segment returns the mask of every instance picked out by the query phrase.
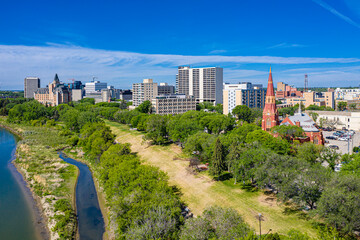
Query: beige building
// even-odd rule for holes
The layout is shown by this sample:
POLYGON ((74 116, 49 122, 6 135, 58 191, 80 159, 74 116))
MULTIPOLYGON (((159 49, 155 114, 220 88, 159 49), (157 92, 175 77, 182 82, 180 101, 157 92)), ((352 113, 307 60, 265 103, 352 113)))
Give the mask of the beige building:
POLYGON ((145 79, 144 78, 143 83, 137 83, 133 84, 132 91, 133 104, 136 108, 138 106, 145 101, 149 100, 150 101, 158 95, 158 87, 157 83, 154 83, 152 79, 145 79))
POLYGON ((254 85, 248 82, 236 84, 224 84, 223 89, 223 114, 227 115, 227 114, 231 113, 234 108, 239 105, 245 105, 251 108, 263 108, 265 103, 266 89, 262 88, 262 85, 254 85))
POLYGON ((65 84, 60 83, 58 76, 56 74, 53 82, 48 85, 48 87, 44 88, 39 88, 34 94, 34 99, 45 105, 56 106, 63 103, 67 103, 71 101, 72 99, 71 95, 71 91, 68 86, 63 85, 65 84))
POLYGON ((286 99, 287 103, 293 106, 299 103, 300 101, 306 108, 311 105, 315 105, 321 107, 321 106, 330 107, 334 109, 335 109, 335 105, 334 92, 319 92, 319 93, 311 91, 312 92, 305 92, 303 93, 303 97, 298 97, 288 98, 286 99))
POLYGON ((187 112, 187 111, 196 110, 196 99, 192 96, 187 96, 183 94, 174 94, 170 95, 166 95, 158 96, 152 99, 152 111, 156 114, 164 115, 171 114, 179 114, 187 112))
POLYGON ((72 101, 76 102, 77 101, 81 101, 79 100, 83 99, 84 93, 84 89, 72 89, 72 101))
POLYGON ((278 82, 277 85, 277 91, 286 91, 286 86, 288 86, 288 85, 282 82, 278 82))

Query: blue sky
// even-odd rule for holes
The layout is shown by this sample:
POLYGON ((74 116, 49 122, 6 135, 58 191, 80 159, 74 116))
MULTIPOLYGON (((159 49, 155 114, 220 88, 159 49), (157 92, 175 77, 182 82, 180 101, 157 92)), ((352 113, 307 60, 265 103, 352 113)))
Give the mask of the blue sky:
POLYGON ((61 80, 66 82, 73 78, 85 82, 96 76, 101 80, 120 88, 130 88, 132 83, 140 81, 144 78, 152 78, 156 81, 174 83, 178 65, 189 65, 194 67, 211 66, 219 66, 224 68, 224 81, 229 82, 249 81, 266 84, 269 65, 272 64, 274 81, 283 81, 296 86, 303 86, 304 73, 309 75, 309 86, 359 86, 360 79, 360 0, 271 0, 205 1, 201 0, 183 1, 158 0, 138 1, 89 1, 3 1, 1 5, 0 26, 0 89, 22 89, 24 76, 39 76, 44 87, 57 72, 61 80))

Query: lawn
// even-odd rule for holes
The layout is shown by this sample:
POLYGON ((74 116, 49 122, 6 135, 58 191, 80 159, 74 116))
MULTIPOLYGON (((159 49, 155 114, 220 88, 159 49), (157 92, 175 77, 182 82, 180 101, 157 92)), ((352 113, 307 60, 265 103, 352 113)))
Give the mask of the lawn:
POLYGON ((183 159, 178 159, 182 154, 181 148, 173 144, 166 146, 149 146, 142 138, 143 135, 139 132, 132 130, 126 125, 108 121, 106 123, 117 137, 116 140, 121 143, 130 143, 132 146, 132 151, 137 152, 145 164, 156 166, 168 174, 170 184, 178 186, 181 190, 183 199, 195 215, 200 215, 205 208, 212 205, 231 207, 237 210, 243 217, 258 233, 259 229, 258 214, 263 214, 262 233, 266 233, 270 230, 283 234, 287 233, 290 229, 294 228, 311 236, 316 236, 316 230, 312 227, 311 220, 305 220, 304 213, 297 211, 293 211, 276 200, 274 196, 265 194, 261 191, 251 191, 245 189, 241 189, 240 185, 234 185, 233 181, 229 180, 222 182, 213 181, 207 174, 199 174, 195 175, 187 171, 188 162, 183 159), (180 160, 174 160, 175 158, 180 160))

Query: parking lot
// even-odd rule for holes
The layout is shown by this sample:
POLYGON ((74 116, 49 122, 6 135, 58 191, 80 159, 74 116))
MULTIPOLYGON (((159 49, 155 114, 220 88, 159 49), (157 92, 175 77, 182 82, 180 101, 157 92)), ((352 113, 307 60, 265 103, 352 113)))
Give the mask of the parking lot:
MULTIPOLYGON (((327 136, 334 135, 332 134, 336 131, 323 131, 323 135, 325 140, 329 142, 330 143, 325 143, 325 146, 333 145, 337 145, 339 148, 339 150, 335 150, 339 153, 343 154, 348 153, 348 143, 347 141, 343 141, 337 140, 326 139, 327 136)), ((349 142, 349 153, 353 153, 352 152, 353 147, 358 146, 360 145, 360 132, 356 132, 352 137, 349 142)))

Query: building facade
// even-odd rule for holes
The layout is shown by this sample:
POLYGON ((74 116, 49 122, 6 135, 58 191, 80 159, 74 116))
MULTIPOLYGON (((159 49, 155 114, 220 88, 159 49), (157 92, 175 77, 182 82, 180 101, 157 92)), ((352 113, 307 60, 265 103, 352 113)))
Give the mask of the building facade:
POLYGON ((360 88, 346 89, 336 88, 334 92, 336 100, 360 100, 360 88))
POLYGON ((192 96, 188 96, 184 94, 173 94, 169 95, 164 95, 158 96, 152 99, 152 111, 156 114, 164 115, 171 114, 179 114, 187 112, 187 111, 196 110, 196 99, 192 96))
POLYGON ((223 99, 222 95, 223 79, 223 69, 218 67, 200 68, 192 68, 188 66, 179 66, 178 69, 178 73, 176 77, 176 92, 180 94, 190 95, 195 97, 198 102, 211 102, 215 104, 222 103, 223 99))
POLYGON ((175 86, 171 85, 169 85, 166 83, 160 83, 158 87, 158 95, 164 95, 175 94, 175 86))
POLYGON ((281 98, 298 97, 302 97, 302 91, 298 91, 297 88, 290 86, 282 82, 278 82, 277 84, 276 97, 277 99, 281 98))
POLYGON ((333 91, 323 92, 318 92, 308 91, 310 92, 305 92, 303 93, 303 97, 298 97, 286 98, 287 103, 292 105, 293 106, 301 102, 306 108, 310 106, 311 105, 315 105, 321 107, 321 106, 330 107, 334 109, 335 109, 335 102, 334 93, 333 91))
POLYGON ((235 84, 223 84, 223 113, 226 115, 230 113, 231 114, 234 108, 239 105, 245 105, 251 108, 264 108, 265 102, 266 93, 266 89, 262 88, 262 85, 254 85, 248 82, 243 83, 235 84))
POLYGON ((72 93, 69 87, 66 85, 60 82, 57 74, 56 74, 53 82, 48 85, 48 87, 44 88, 39 88, 34 94, 34 99, 45 105, 56 106, 63 103, 69 103, 72 99, 72 93))
POLYGON ((94 82, 86 83, 85 86, 86 95, 94 93, 100 93, 102 89, 106 89, 107 87, 107 83, 103 83, 99 81, 92 81, 94 82))
POLYGON ((144 78, 143 83, 137 83, 133 84, 132 89, 133 106, 137 107, 138 106, 145 101, 149 100, 150 101, 155 97, 158 95, 158 87, 157 83, 154 83, 152 79, 145 79, 144 78))
POLYGON ((271 68, 270 69, 268 81, 268 84, 266 93, 265 106, 263 111, 262 128, 265 131, 270 131, 271 128, 275 126, 279 125, 279 115, 276 106, 275 94, 273 85, 273 81, 272 77, 271 68))
POLYGON ((24 98, 34 98, 34 94, 40 87, 40 78, 34 77, 26 77, 24 80, 24 98))
POLYGON ((308 111, 310 112, 314 112, 318 114, 316 121, 320 126, 323 125, 323 127, 335 127, 336 129, 340 129, 345 128, 351 130, 360 131, 360 112, 335 111, 308 111))

